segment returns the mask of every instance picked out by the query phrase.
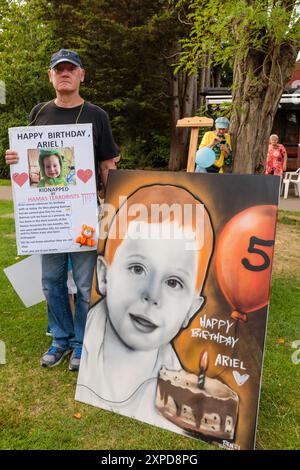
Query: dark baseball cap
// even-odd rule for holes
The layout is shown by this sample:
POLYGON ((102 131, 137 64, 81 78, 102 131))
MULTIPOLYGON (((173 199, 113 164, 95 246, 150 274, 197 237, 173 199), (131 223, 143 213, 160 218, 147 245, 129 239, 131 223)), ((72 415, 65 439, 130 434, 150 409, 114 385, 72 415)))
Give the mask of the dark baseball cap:
POLYGON ((50 63, 50 68, 52 69, 58 64, 62 62, 68 62, 82 68, 82 64, 79 55, 75 52, 71 50, 67 49, 62 49, 52 55, 50 63))

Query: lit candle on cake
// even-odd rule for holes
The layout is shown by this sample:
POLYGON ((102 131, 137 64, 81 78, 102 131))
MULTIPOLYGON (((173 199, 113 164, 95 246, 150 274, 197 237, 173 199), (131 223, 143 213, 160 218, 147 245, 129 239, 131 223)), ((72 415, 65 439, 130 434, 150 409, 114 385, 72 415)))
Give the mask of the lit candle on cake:
POLYGON ((200 369, 198 379, 198 387, 201 389, 203 389, 205 384, 205 379, 206 373, 208 366, 208 353, 209 352, 205 351, 202 356, 200 362, 200 369))

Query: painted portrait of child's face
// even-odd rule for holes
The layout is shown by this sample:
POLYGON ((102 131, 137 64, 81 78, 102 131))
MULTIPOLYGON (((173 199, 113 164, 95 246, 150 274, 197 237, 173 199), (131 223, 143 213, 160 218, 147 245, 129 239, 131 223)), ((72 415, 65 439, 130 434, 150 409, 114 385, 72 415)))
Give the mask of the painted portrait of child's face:
POLYGON ((115 254, 112 264, 107 268, 106 283, 106 298, 110 321, 121 340, 130 348, 141 350, 151 350, 168 343, 177 335, 181 328, 186 327, 190 319, 200 307, 203 299, 195 294, 198 264, 198 252, 194 249, 187 249, 186 239, 135 239, 127 238, 122 241, 115 254))
POLYGON ((59 177, 61 171, 60 166, 60 164, 58 156, 54 155, 50 155, 50 156, 44 158, 43 162, 44 166, 44 172, 47 177, 51 178, 55 178, 59 177))

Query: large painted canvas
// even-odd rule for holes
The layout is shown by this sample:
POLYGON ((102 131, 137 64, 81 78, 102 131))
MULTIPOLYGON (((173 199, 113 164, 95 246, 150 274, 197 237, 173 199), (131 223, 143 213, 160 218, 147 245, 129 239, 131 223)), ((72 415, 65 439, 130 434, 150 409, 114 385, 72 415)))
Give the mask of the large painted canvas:
POLYGON ((93 305, 89 311, 76 393, 77 400, 118 413, 188 436, 216 443, 224 448, 237 449, 250 449, 254 447, 268 309, 280 179, 278 177, 258 175, 225 175, 135 171, 110 172, 106 199, 103 207, 93 305))

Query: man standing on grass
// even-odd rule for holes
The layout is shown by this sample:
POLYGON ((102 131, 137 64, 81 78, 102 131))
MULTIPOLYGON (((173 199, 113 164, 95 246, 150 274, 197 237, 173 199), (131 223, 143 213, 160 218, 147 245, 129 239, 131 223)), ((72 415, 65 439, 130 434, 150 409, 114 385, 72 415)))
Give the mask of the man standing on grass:
MULTIPOLYGON (((48 307, 48 322, 53 338, 52 346, 41 356, 41 366, 46 367, 52 367, 58 365, 70 354, 69 370, 76 372, 79 368, 86 320, 89 304, 93 273, 97 255, 96 251, 49 254, 42 255, 42 284, 48 307), (74 279, 77 289, 74 321, 70 307, 67 285, 68 263, 68 255, 71 260, 74 279)), ((85 73, 79 56, 76 52, 66 49, 61 49, 60 51, 52 55, 48 72, 48 76, 56 92, 56 98, 52 101, 36 105, 30 113, 30 125, 50 125, 88 123, 93 123, 93 138, 96 176, 99 173, 101 182, 105 188, 109 169, 116 169, 115 163, 119 154, 119 150, 114 141, 108 117, 104 110, 84 100, 80 95, 80 84, 84 81, 85 73)), ((6 150, 6 164, 14 164, 19 162, 19 155, 13 150, 6 150)))

